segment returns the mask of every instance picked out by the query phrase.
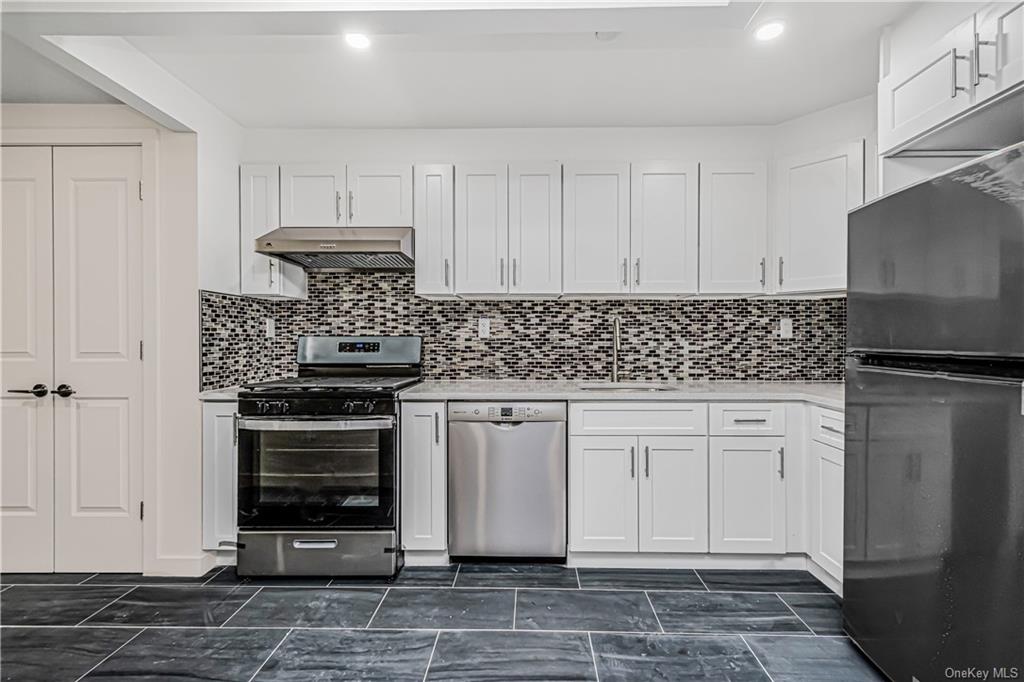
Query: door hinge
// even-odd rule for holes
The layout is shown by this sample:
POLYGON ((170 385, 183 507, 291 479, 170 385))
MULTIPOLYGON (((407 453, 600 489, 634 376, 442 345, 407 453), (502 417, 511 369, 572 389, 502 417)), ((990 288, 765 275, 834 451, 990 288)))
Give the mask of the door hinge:
POLYGON ((144 200, 143 199, 143 182, 140 180, 138 184, 139 198, 140 201, 144 200))
POLYGON ((144 501, 140 501, 140 520, 144 520, 144 501))
POLYGON ((144 344, 143 340, 139 340, 139 357, 140 361, 144 359, 144 344))

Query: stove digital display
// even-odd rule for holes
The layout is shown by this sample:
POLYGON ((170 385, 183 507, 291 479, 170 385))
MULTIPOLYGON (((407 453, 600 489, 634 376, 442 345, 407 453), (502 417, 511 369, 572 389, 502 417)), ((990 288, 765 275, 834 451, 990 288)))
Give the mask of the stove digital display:
POLYGON ((380 353, 380 342, 341 342, 338 346, 338 353, 380 353))

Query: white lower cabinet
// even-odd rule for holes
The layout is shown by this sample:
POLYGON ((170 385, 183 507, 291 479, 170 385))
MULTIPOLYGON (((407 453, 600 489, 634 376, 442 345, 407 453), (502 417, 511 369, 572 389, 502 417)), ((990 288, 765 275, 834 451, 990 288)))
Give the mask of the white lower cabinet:
POLYGON ((726 553, 782 554, 786 548, 786 496, 784 451, 785 441, 784 436, 723 436, 710 438, 709 470, 709 491, 710 552, 726 553))
POLYGON ((570 439, 569 512, 569 550, 575 551, 624 552, 707 552, 707 439, 703 436, 575 436, 570 439))
POLYGON ((235 438, 235 418, 238 407, 237 402, 211 402, 202 403, 203 512, 202 529, 202 545, 204 550, 233 549, 237 538, 236 504, 237 500, 237 442, 235 438))
POLYGON ((406 550, 447 550, 447 418, 444 402, 410 402, 401 405, 401 462, 400 499, 401 542, 406 550))
POLYGON ((842 579, 844 541, 844 461, 843 450, 813 439, 810 444, 810 460, 811 472, 809 486, 810 509, 809 528, 810 532, 809 553, 812 560, 837 579, 842 579))

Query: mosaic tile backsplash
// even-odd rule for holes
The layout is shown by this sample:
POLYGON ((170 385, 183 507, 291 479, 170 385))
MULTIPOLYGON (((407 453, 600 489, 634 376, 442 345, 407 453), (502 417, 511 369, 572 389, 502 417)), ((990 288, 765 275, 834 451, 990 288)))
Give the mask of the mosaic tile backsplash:
POLYGON ((300 335, 421 335, 424 339, 424 373, 428 379, 611 380, 611 319, 617 316, 622 320, 621 380, 723 380, 842 381, 846 306, 845 298, 808 299, 662 300, 434 301, 416 297, 412 273, 357 273, 309 272, 307 301, 276 301, 201 292, 202 330, 202 390, 215 389, 295 374, 296 339, 300 335), (778 320, 784 317, 793 319, 794 338, 779 339, 778 320), (491 338, 477 339, 477 320, 481 317, 491 318, 491 338), (276 338, 265 339, 264 318, 275 319, 276 338))

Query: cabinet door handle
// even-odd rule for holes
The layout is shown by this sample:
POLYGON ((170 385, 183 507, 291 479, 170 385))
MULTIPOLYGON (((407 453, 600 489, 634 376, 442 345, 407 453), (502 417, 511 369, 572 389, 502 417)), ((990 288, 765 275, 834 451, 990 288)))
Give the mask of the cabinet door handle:
POLYGON ((784 280, 783 272, 784 266, 784 259, 781 255, 778 259, 778 284, 781 286, 784 280))
POLYGON ((779 469, 778 473, 779 473, 781 479, 785 480, 785 447, 779 447, 779 456, 780 460, 779 469))
POLYGON ((826 431, 841 435, 845 433, 843 430, 828 425, 822 424, 821 428, 826 431))
POLYGON ((47 386, 44 384, 37 383, 30 389, 9 389, 7 393, 26 394, 30 394, 38 398, 44 397, 49 393, 47 386))
POLYGON ((273 258, 269 262, 269 266, 268 270, 269 276, 269 283, 270 287, 274 287, 274 274, 275 262, 273 258))
POLYGON ((762 257, 760 261, 760 283, 762 288, 764 288, 766 284, 766 258, 762 257))
POLYGON ((951 81, 952 86, 951 93, 951 98, 956 98, 958 92, 968 93, 968 88, 964 86, 959 86, 958 84, 957 62, 961 60, 970 60, 970 57, 958 55, 956 47, 950 50, 951 60, 951 70, 952 68, 951 81))
POLYGON ((974 74, 973 86, 979 86, 982 78, 994 79, 994 75, 989 73, 984 73, 980 71, 981 66, 980 61, 980 46, 997 47, 997 41, 981 40, 979 34, 975 31, 974 38, 974 58, 972 63, 974 74))
POLYGON ((638 287, 640 284, 640 260, 638 257, 635 262, 635 283, 638 287))
POLYGON ((450 268, 449 263, 449 259, 445 257, 444 262, 444 286, 447 287, 449 286, 449 280, 450 282, 449 274, 450 268))
POLYGON ((512 285, 515 286, 517 285, 517 258, 512 258, 512 285))
POLYGON ((628 259, 624 258, 622 262, 622 286, 628 286, 628 259))
POLYGON ((505 259, 500 257, 499 272, 499 282, 501 286, 505 286, 505 259))
POLYGON ((650 477, 650 453, 649 446, 645 446, 644 450, 645 452, 645 477, 649 479, 650 477))
POLYGON ((439 413, 435 411, 434 415, 434 425, 435 443, 438 444, 440 443, 439 427, 439 413))
POLYGON ((350 190, 348 193, 348 215, 349 221, 352 221, 354 217, 354 193, 350 190))
POLYGON ((235 412, 232 416, 233 422, 233 445, 237 446, 238 442, 239 424, 239 413, 235 412))
POLYGON ((341 202, 341 195, 340 191, 336 191, 336 224, 340 224, 341 219, 342 215, 341 202))
POLYGON ((746 423, 755 424, 762 424, 767 422, 767 418, 737 418, 732 421, 737 424, 742 424, 746 423))
POLYGON ((631 446, 630 449, 630 471, 631 479, 635 479, 635 447, 631 446))

